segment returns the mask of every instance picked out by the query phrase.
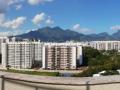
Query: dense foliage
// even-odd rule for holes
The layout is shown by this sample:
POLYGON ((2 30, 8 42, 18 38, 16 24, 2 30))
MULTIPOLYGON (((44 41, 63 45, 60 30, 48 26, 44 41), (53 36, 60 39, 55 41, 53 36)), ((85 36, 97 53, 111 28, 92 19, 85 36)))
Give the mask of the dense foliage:
POLYGON ((107 72, 104 74, 107 75, 119 74, 115 71, 118 69, 120 69, 120 56, 119 52, 115 51, 117 50, 105 51, 99 51, 95 49, 87 47, 84 47, 83 50, 83 59, 84 61, 83 66, 87 66, 88 68, 81 73, 80 73, 74 76, 80 76, 84 77, 93 76, 91 75, 96 74, 102 71, 106 70, 107 72))

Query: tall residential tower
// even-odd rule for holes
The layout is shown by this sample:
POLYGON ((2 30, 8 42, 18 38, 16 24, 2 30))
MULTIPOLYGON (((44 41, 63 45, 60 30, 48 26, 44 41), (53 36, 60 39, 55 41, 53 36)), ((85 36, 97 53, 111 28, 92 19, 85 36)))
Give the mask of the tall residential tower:
POLYGON ((74 45, 70 44, 72 45, 65 43, 61 44, 57 43, 59 44, 50 44, 44 45, 43 50, 43 60, 42 58, 43 64, 42 62, 43 66, 42 64, 43 67, 41 68, 48 69, 54 69, 52 70, 57 69, 75 69, 77 68, 77 64, 81 65, 82 63, 82 46, 78 45, 74 45))
POLYGON ((37 60, 37 62, 42 62, 42 46, 41 42, 8 42, 6 43, 2 43, 2 66, 5 67, 9 65, 11 68, 31 68, 37 60))

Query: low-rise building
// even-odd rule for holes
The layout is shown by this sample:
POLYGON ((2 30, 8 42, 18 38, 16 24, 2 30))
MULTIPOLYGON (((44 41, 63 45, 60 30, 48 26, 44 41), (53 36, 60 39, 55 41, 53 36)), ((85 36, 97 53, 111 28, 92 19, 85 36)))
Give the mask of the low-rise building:
POLYGON ((92 47, 98 50, 115 50, 119 51, 120 49, 120 41, 92 41, 90 42, 89 43, 90 47, 92 47))

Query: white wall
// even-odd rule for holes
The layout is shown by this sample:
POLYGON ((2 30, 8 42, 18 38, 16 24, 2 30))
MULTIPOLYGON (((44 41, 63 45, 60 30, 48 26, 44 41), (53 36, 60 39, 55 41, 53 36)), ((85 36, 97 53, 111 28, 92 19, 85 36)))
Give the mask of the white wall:
POLYGON ((7 63, 7 46, 4 42, 2 45, 2 66, 5 67, 6 67, 7 63))

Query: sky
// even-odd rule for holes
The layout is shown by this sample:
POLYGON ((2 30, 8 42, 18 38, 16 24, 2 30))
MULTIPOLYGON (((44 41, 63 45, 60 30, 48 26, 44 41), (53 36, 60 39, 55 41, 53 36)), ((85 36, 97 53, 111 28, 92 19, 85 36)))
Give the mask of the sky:
POLYGON ((58 26, 64 29, 70 29, 77 32, 87 34, 96 33, 107 32, 111 34, 120 30, 120 0, 0 0, 0 36, 5 36, 18 34, 25 33, 29 32, 31 30, 35 30, 38 28, 40 28, 48 26, 53 27, 58 26))

